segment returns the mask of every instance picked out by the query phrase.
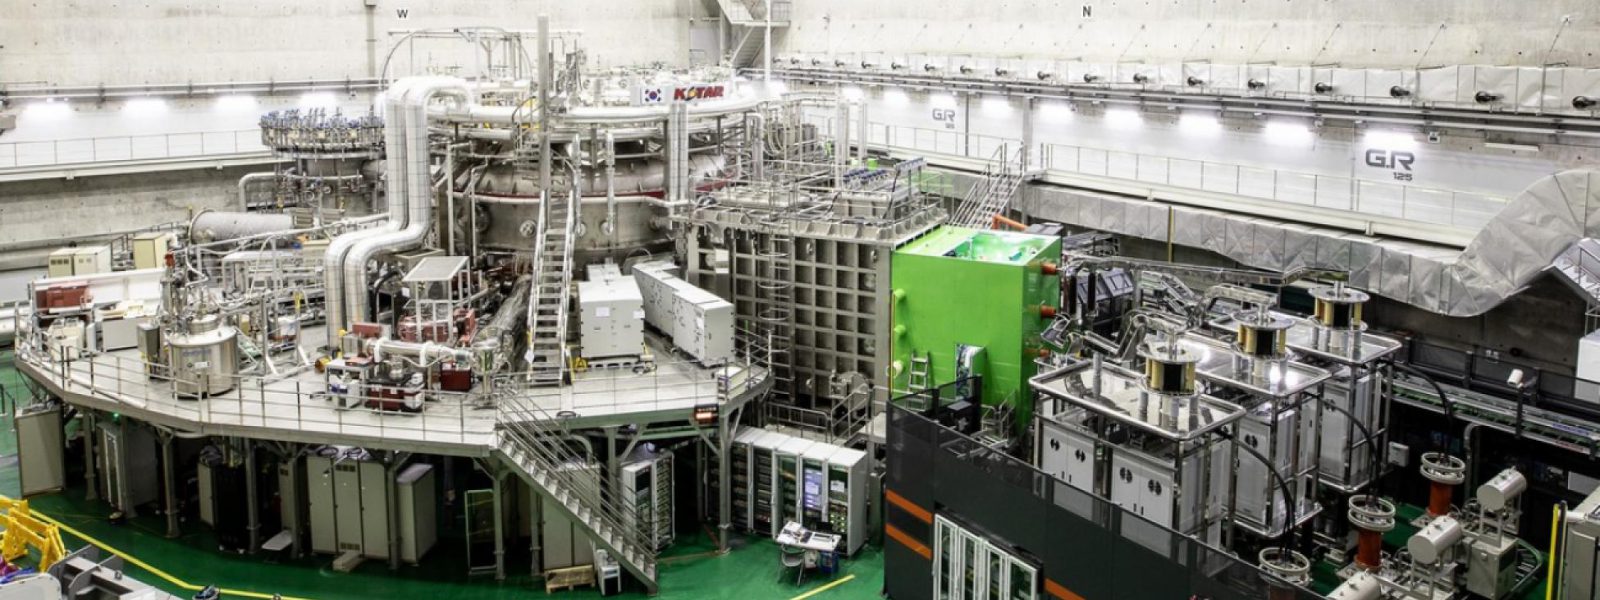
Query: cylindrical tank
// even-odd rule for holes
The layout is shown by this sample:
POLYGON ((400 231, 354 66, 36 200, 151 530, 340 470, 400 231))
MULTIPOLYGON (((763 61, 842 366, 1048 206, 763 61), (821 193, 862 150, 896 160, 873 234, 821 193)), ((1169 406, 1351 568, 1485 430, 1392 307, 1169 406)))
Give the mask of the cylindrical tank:
POLYGON ((223 323, 218 315, 207 315, 189 321, 186 327, 167 336, 169 361, 175 393, 184 397, 199 397, 218 394, 232 389, 238 374, 237 330, 223 323))
POLYGON ((294 229, 293 215, 275 213, 203 211, 192 220, 189 232, 190 240, 194 243, 206 243, 294 229))
POLYGON ((1476 496, 1482 508, 1487 511, 1494 512, 1505 510, 1519 496, 1527 489, 1527 480, 1515 468, 1507 468, 1488 481, 1478 487, 1476 496))
POLYGON ((1421 564, 1437 564, 1463 538, 1463 531, 1459 522, 1452 517, 1445 516, 1434 519, 1426 526, 1408 539, 1407 548, 1413 558, 1421 564))
POLYGON ((1367 572, 1359 572, 1347 580, 1326 597, 1330 600, 1379 600, 1382 590, 1381 585, 1376 577, 1367 572))

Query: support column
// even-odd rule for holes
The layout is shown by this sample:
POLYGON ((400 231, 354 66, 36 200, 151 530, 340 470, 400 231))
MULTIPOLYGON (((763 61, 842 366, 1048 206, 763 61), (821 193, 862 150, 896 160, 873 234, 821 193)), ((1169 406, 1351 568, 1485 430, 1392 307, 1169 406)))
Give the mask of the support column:
POLYGON ((844 187, 843 176, 850 153, 850 145, 849 126, 850 116, 849 105, 841 95, 838 100, 835 121, 833 157, 834 161, 834 186, 839 189, 844 187))
POLYGON ((497 468, 492 475, 492 490, 494 517, 495 549, 495 577, 498 582, 506 579, 504 561, 505 551, 503 490, 505 473, 497 468))
POLYGON ((257 459, 253 440, 245 440, 245 478, 247 501, 247 528, 250 554, 256 554, 260 546, 260 525, 258 485, 257 481, 258 469, 257 459))
POLYGON ((301 558, 307 555, 302 540, 305 524, 304 504, 307 493, 304 475, 305 471, 303 458, 299 449, 286 453, 285 458, 288 462, 289 480, 295 488, 292 494, 296 504, 288 509, 293 518, 291 522, 285 524, 292 534, 291 545, 291 555, 295 558, 301 558))
POLYGON ((97 465, 94 440, 98 432, 97 427, 97 420, 93 410, 86 410, 83 414, 83 421, 84 449, 86 492, 85 499, 91 501, 98 500, 97 483, 97 465))
POLYGON ((857 127, 858 134, 857 153, 857 157, 864 166, 868 155, 868 145, 870 137, 869 112, 869 103, 865 97, 860 101, 859 116, 857 127))
POLYGON ((609 497, 613 499, 622 498, 620 483, 620 459, 617 448, 617 427, 613 426, 605 428, 606 444, 606 472, 604 476, 605 486, 609 493, 609 497))
POLYGON ((1023 102, 1022 123, 1022 147, 1020 155, 1021 167, 1024 173, 1030 170, 1034 167, 1035 160, 1035 114, 1037 106, 1037 99, 1032 97, 1026 97, 1023 102))
POLYGON ((170 432, 158 431, 161 445, 165 494, 165 509, 167 524, 166 538, 173 539, 182 536, 179 526, 177 502, 175 487, 175 469, 172 446, 174 437, 170 432))
POLYGON ((725 412, 721 417, 717 438, 718 468, 718 499, 719 511, 718 534, 718 553, 725 553, 729 550, 728 541, 732 530, 731 479, 731 440, 735 421, 725 412))

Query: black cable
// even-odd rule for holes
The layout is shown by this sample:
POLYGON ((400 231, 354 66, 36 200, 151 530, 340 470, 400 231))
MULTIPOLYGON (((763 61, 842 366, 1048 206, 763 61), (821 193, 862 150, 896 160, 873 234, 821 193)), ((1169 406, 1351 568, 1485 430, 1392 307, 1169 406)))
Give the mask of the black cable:
MULTIPOLYGON (((1254 448, 1239 442, 1226 430, 1219 429, 1218 434, 1224 439, 1234 442, 1234 446, 1249 453, 1260 461, 1268 472, 1276 481, 1285 500, 1287 513, 1287 533, 1286 542, 1281 548, 1293 550, 1296 545, 1296 519, 1295 498, 1291 493, 1286 479, 1275 469, 1270 460, 1254 448)), ((1270 500, 1265 504, 1268 511, 1273 509, 1270 500)), ((1237 513, 1233 516, 1237 520, 1237 513)), ((1236 499, 1233 505, 1237 506, 1236 499)))
MULTIPOLYGON (((1426 373, 1408 364, 1396 362, 1389 360, 1387 365, 1398 368, 1412 375, 1419 377, 1433 387, 1440 400, 1445 411, 1448 426, 1453 436, 1456 423, 1456 416, 1453 402, 1449 399, 1442 386, 1426 373)), ((1448 450, 1448 444, 1446 444, 1446 450, 1448 450)))

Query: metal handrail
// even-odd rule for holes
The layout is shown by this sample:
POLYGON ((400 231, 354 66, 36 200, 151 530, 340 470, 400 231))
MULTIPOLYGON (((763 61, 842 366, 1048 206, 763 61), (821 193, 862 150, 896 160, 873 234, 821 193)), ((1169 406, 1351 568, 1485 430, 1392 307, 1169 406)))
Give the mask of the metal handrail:
POLYGON ((260 143, 259 129, 248 129, 74 138, 0 143, 0 168, 42 167, 103 162, 209 156, 227 154, 266 153, 270 149, 260 143), (226 135, 228 142, 220 147, 208 147, 209 139, 226 135))
POLYGON ((587 490, 571 471, 560 467, 571 462, 572 456, 565 456, 556 449, 572 434, 561 422, 531 403, 524 403, 515 395, 508 395, 498 403, 500 410, 515 417, 498 419, 501 429, 510 433, 510 439, 544 472, 530 475, 541 475, 564 489, 553 489, 548 491, 556 495, 565 494, 587 509, 588 516, 610 531, 603 531, 589 523, 597 534, 609 535, 608 543, 621 546, 619 550, 633 555, 620 557, 634 563, 652 574, 655 563, 652 550, 635 528, 626 526, 626 516, 615 503, 607 500, 602 486, 597 486, 593 492, 587 490))
MULTIPOLYGON (((1433 224, 1469 228, 1481 227, 1505 206, 1506 198, 1492 194, 1397 183, 1239 163, 1227 163, 1039 141, 1033 148, 1031 166, 1052 170, 1141 183, 1155 183, 1170 186, 1364 214, 1377 214, 1433 224), (1194 164, 1201 174, 1197 186, 1173 180, 1171 164, 1194 164), (1253 190, 1239 173, 1270 173, 1271 189, 1253 190), (1130 157, 1135 161, 1132 178, 1114 173, 1112 157, 1130 157), (1231 183, 1221 189, 1205 184, 1208 177, 1232 171, 1231 183), (1389 199, 1378 195, 1383 190, 1398 190, 1398 198, 1389 199), (1445 217, 1429 217, 1443 205, 1445 217), (1164 166, 1144 168, 1147 161, 1164 166), (1102 153, 1105 160, 1092 160, 1102 153)), ((996 146, 1021 144, 1019 138, 911 126, 873 125, 867 132, 866 143, 873 147, 976 159, 991 154, 996 146)), ((817 124, 820 131, 832 131, 832 117, 813 116, 807 120, 817 124)))

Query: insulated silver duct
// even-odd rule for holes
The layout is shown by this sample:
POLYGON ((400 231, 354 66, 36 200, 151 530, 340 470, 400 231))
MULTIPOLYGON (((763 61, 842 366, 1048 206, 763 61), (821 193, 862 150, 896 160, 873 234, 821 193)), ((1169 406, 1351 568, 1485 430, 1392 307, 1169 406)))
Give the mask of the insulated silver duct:
MULTIPOLYGON (((433 190, 430 158, 427 105, 436 96, 447 96, 462 105, 467 103, 467 87, 462 79, 444 77, 425 77, 408 86, 401 93, 389 95, 386 112, 386 124, 392 130, 399 124, 401 140, 396 145, 404 148, 400 160, 395 160, 394 147, 387 149, 389 159, 387 177, 391 208, 391 225, 399 216, 404 227, 358 240, 349 250, 342 263, 344 288, 342 297, 328 296, 330 303, 341 297, 345 305, 344 320, 348 323, 367 321, 368 261, 381 252, 394 252, 414 247, 423 242, 433 225, 433 190), (401 182, 402 194, 395 194, 396 182, 401 182)), ((386 130, 386 143, 391 143, 386 130)))
POLYGON ((446 345, 426 342, 418 343, 400 341, 384 338, 372 338, 365 342, 364 353, 381 361, 385 354, 406 356, 422 363, 449 360, 464 365, 474 365, 474 352, 467 348, 456 348, 446 345))
MULTIPOLYGON (((404 97, 409 89, 418 83, 418 79, 403 79, 394 83, 385 93, 390 102, 386 107, 385 141, 386 205, 388 221, 379 227, 344 234, 331 241, 324 255, 325 312, 329 343, 335 343, 341 330, 346 329, 347 323, 343 301, 349 295, 346 291, 344 269, 346 255, 357 242, 386 233, 396 231, 405 226, 407 215, 405 208, 405 178, 401 173, 401 165, 405 164, 404 125, 393 110, 394 101, 404 97)), ((365 297, 366 292, 364 286, 357 295, 365 297)))
POLYGON ((1412 242, 1377 238, 1338 230, 1277 221, 1195 207, 1173 205, 1052 187, 1030 186, 1020 205, 1030 217, 1213 251, 1255 268, 1281 272, 1312 268, 1349 271, 1352 286, 1443 315, 1465 318, 1484 314, 1525 288, 1577 242, 1600 237, 1600 171, 1570 170, 1537 181, 1511 201, 1460 251, 1412 242))
POLYGON ((198 214, 191 221, 189 229, 189 238, 194 243, 202 244, 236 239, 276 232, 285 232, 295 229, 293 218, 290 214, 272 213, 236 212, 206 210, 198 214))

